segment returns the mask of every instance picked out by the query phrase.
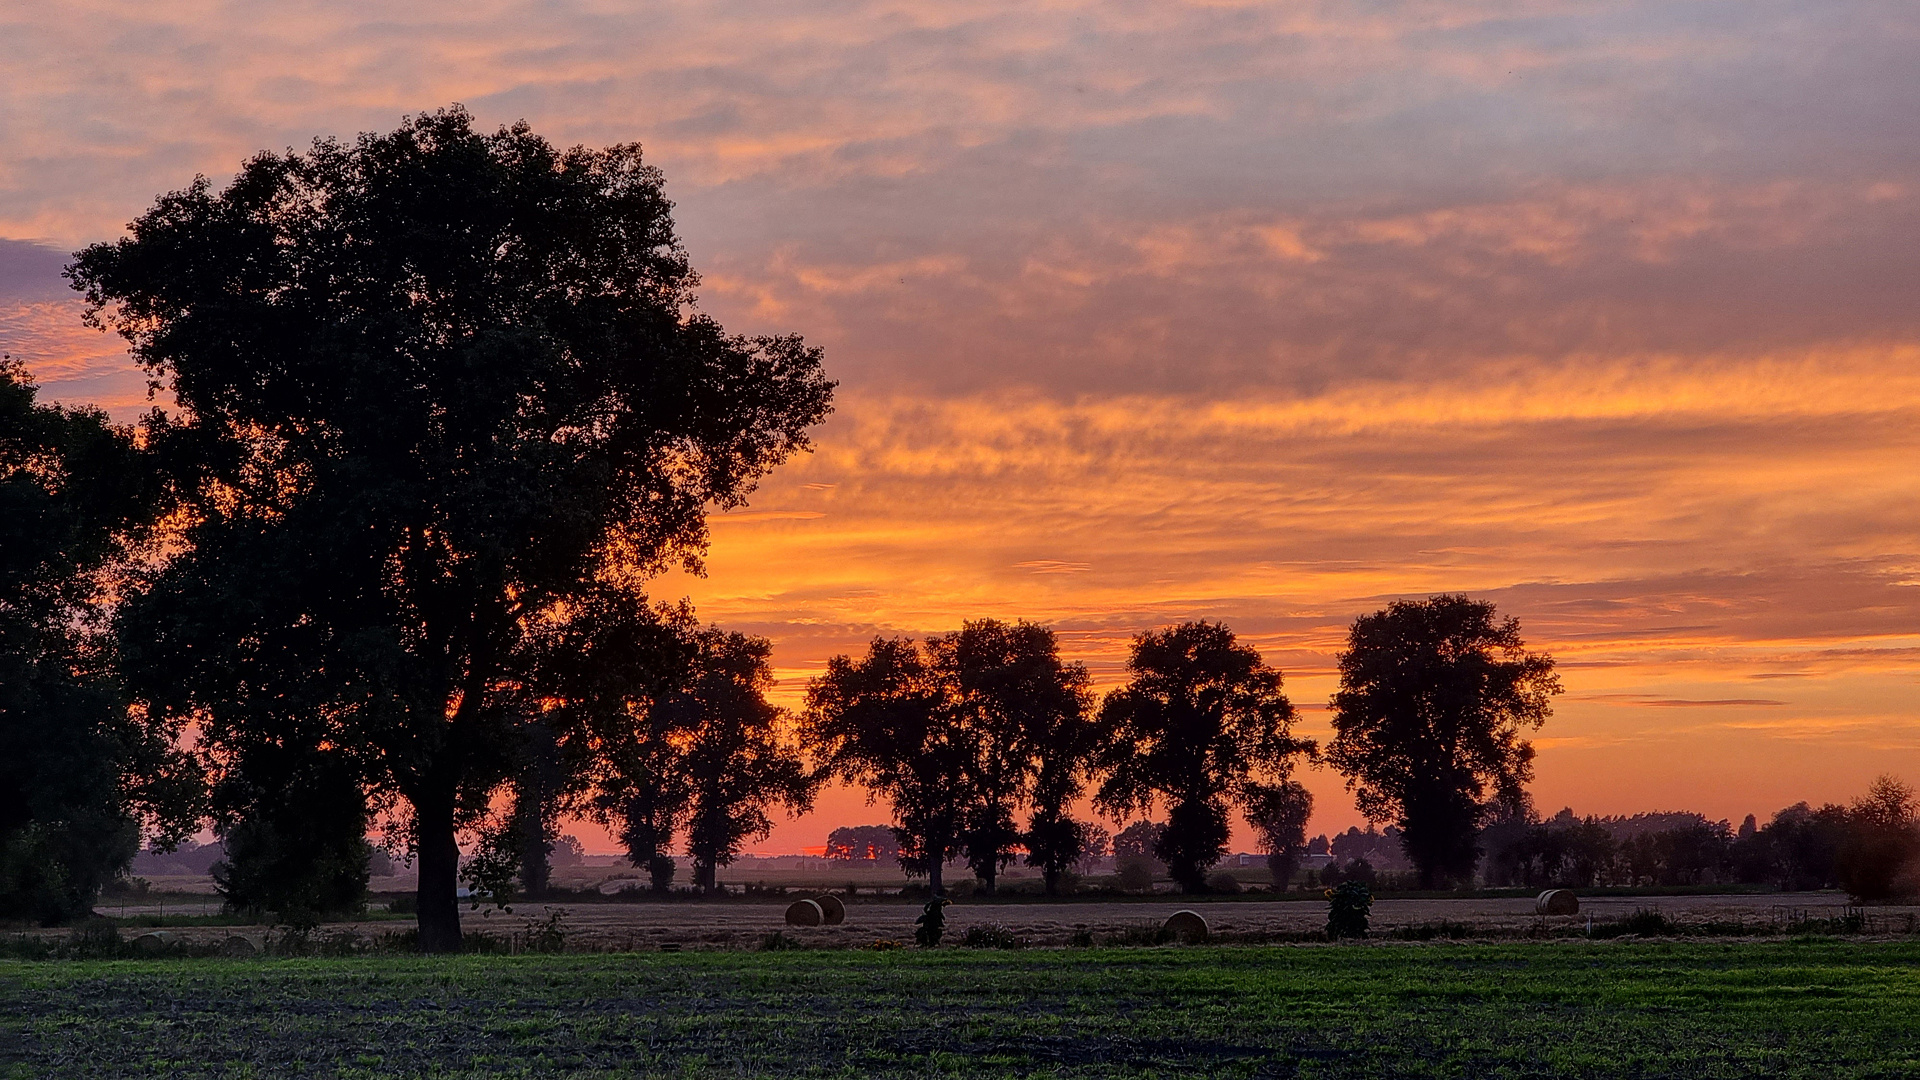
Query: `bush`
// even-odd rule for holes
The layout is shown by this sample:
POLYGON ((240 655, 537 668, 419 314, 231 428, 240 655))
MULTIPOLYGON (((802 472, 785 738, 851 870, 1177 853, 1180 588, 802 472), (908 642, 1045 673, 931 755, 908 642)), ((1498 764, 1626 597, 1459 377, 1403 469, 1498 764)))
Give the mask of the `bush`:
POLYGON ((1126 892, 1141 893, 1150 891, 1154 881, 1154 874, 1148 863, 1141 859, 1124 859, 1119 865, 1116 879, 1119 887, 1126 892))
POLYGON ((298 925, 319 914, 357 912, 364 909, 372 849, 365 839, 368 817, 366 798, 352 762, 340 753, 296 745, 265 743, 245 749, 236 767, 215 787, 214 798, 225 857, 210 868, 217 890, 232 910, 275 912, 284 921, 298 925))
POLYGON ((1104 943, 1110 946, 1157 946, 1169 944, 1175 940, 1174 935, 1160 923, 1140 923, 1124 927, 1115 933, 1108 935, 1104 943))
POLYGON ((1004 926, 989 923, 970 926, 963 938, 963 945, 967 947, 1005 949, 1020 949, 1028 947, 1030 942, 1004 926))
POLYGON ((1371 900, 1371 892, 1365 884, 1357 881, 1346 881, 1326 891, 1329 907, 1326 931, 1329 938, 1335 940, 1346 937, 1364 938, 1368 935, 1371 900))
POLYGON ((570 912, 562 908, 553 908, 544 920, 526 918, 525 941, 527 951, 539 953, 560 953, 564 951, 571 929, 567 921, 570 912))
POLYGON ((1211 875, 1206 882, 1208 892, 1226 895, 1237 895, 1244 891, 1240 882, 1230 873, 1223 871, 1211 875))
POLYGON ((915 919, 915 942, 923 948, 933 948, 938 946, 944 934, 944 908, 950 902, 943 898, 932 898, 924 905, 922 914, 915 919))
POLYGON ((1617 923, 1620 932, 1640 936, 1669 936, 1679 931, 1678 925, 1668 919, 1656 909, 1636 909, 1634 913, 1617 923))
POLYGON ((138 830, 134 823, 102 808, 72 814, 72 820, 49 822, 28 821, 23 826, 0 829, 0 918, 18 918, 49 926, 86 917, 106 884, 116 879, 138 848, 138 830))

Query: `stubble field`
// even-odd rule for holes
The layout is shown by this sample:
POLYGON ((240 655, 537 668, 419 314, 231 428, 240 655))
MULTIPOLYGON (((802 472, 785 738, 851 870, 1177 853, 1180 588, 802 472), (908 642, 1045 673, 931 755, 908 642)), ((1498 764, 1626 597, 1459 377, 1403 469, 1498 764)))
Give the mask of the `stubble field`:
MULTIPOLYGON (((738 897, 722 900, 680 899, 598 903, 516 904, 511 912, 462 908, 465 931, 507 939, 526 936, 530 928, 555 927, 564 932, 568 949, 634 951, 660 948, 731 949, 759 947, 770 933, 786 933, 803 945, 834 948, 863 947, 882 941, 911 942, 919 904, 894 898, 847 900, 847 922, 834 927, 789 928, 782 922, 787 900, 738 897)), ((1531 897, 1384 898, 1374 901, 1371 924, 1384 936, 1438 926, 1450 937, 1579 936, 1590 919, 1601 924, 1650 910, 1681 924, 1752 928, 1754 933, 1802 922, 1839 919, 1849 910, 1843 894, 1824 892, 1583 897, 1579 916, 1543 919, 1535 915, 1531 897)), ((1324 927, 1327 905, 1320 897, 1302 893, 1291 899, 1150 897, 1088 900, 963 900, 947 908, 950 931, 956 939, 974 925, 999 927, 1033 945, 1067 945, 1080 933, 1100 941, 1138 935, 1186 906, 1202 912, 1213 930, 1241 942, 1296 938, 1324 927)), ((102 914, 138 917, 218 911, 217 898, 176 896, 169 901, 100 906, 102 914)), ((1866 910, 1868 933, 1908 934, 1920 927, 1920 906, 1884 906, 1866 910)), ((320 933, 374 939, 406 930, 412 921, 389 919, 329 923, 320 933)), ((188 942, 212 943, 236 933, 260 943, 271 931, 263 926, 174 926, 168 925, 188 942)))

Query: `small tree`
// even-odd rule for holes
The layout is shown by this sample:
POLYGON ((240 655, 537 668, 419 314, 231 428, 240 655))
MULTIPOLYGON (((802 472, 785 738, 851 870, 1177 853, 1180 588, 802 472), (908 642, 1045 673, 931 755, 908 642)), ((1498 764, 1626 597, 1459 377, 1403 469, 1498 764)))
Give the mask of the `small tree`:
POLYGON ((809 689, 804 739, 818 757, 821 772, 867 786, 871 797, 884 796, 892 804, 901 863, 910 873, 925 874, 934 897, 944 896, 943 865, 959 851, 967 816, 975 748, 952 706, 948 681, 928 650, 912 640, 876 638, 860 661, 837 655, 809 689))
POLYGON ((1250 785, 1246 817, 1261 839, 1274 887, 1283 890, 1288 887, 1307 844, 1306 830, 1313 809, 1313 797, 1304 786, 1294 780, 1271 785, 1250 785))
POLYGON ((276 913, 287 922, 309 921, 322 914, 355 912, 364 906, 370 873, 371 848, 366 839, 369 814, 356 763, 335 748, 261 743, 250 747, 214 787, 213 803, 225 857, 210 868, 217 889, 232 910, 276 913))
POLYGON ((1340 686, 1332 701, 1335 736, 1327 759, 1345 775, 1363 813, 1374 822, 1396 822, 1423 885, 1470 880, 1478 855, 1476 831, 1496 799, 1518 804, 1532 775, 1533 750, 1521 733, 1538 728, 1550 714, 1550 698, 1561 690, 1550 655, 1526 653, 1516 619, 1496 621, 1494 605, 1445 594, 1425 601, 1399 601, 1352 624, 1348 649, 1340 658, 1340 686))
POLYGON ((1257 784, 1285 781, 1295 754, 1311 752, 1312 744, 1289 734, 1294 711, 1281 690, 1281 674, 1264 664, 1255 650, 1241 645, 1224 625, 1201 621, 1139 635, 1129 660, 1130 683, 1106 696, 1100 714, 1112 734, 1101 762, 1109 772, 1096 801, 1120 815, 1150 808, 1157 800, 1168 803, 1168 821, 1155 851, 1187 892, 1204 892, 1206 871, 1221 858, 1227 838, 1229 805, 1246 806, 1257 784))
POLYGON ((1116 858, 1154 858, 1165 828, 1163 823, 1141 820, 1128 825, 1111 839, 1112 852, 1116 858))

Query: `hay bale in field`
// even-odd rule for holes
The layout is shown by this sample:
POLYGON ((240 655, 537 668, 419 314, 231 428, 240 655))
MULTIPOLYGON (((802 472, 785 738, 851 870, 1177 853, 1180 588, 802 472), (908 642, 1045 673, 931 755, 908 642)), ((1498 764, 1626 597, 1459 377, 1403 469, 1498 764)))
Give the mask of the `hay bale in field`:
POLYGON ((248 957, 256 955, 258 951, 257 947, 247 938, 236 934, 225 939, 221 944, 218 951, 221 957, 248 957))
POLYGON ((1570 889, 1552 889, 1540 893, 1536 899, 1536 913, 1540 915, 1560 916, 1577 914, 1579 907, 1578 899, 1570 889))
POLYGON ((821 926, 825 921, 825 914, 821 905, 812 899, 802 899, 796 901, 787 908, 785 914, 785 921, 787 925, 799 927, 821 926))
POLYGON ((144 953, 157 953, 167 951, 181 942, 179 936, 169 931, 159 930, 140 935, 134 939, 133 945, 137 951, 144 953))
POLYGON ((822 910, 824 918, 824 925, 839 925, 844 922, 846 913, 844 904, 837 896, 830 894, 824 894, 814 898, 814 902, 818 904, 822 910))
POLYGON ((1163 925, 1163 929, 1173 938, 1183 943, 1194 943, 1207 941, 1209 933, 1208 925, 1202 916, 1191 910, 1180 910, 1169 916, 1163 925))

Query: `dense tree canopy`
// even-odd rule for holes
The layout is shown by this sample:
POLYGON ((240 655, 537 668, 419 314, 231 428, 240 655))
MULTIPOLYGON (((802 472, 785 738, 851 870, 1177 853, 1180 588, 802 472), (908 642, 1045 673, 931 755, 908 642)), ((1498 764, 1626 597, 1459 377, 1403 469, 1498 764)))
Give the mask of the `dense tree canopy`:
POLYGON ((1206 872, 1224 853, 1230 833, 1230 809, 1248 806, 1260 783, 1278 783, 1288 776, 1294 756, 1312 751, 1312 743, 1291 736, 1292 707, 1281 690, 1282 677, 1222 624, 1198 621, 1142 634, 1136 639, 1128 663, 1129 683, 1106 696, 1100 715, 1111 734, 1102 763, 1109 772, 1096 801, 1120 815, 1150 809, 1157 801, 1167 804, 1168 819, 1155 851, 1186 891, 1204 891, 1206 872))
POLYGON ((927 874, 932 893, 942 895, 944 864, 958 853, 968 818, 973 746, 951 703, 950 684, 926 647, 912 640, 876 638, 860 660, 837 655, 809 689, 805 739, 821 760, 821 772, 865 785, 873 795, 887 797, 893 808, 901 861, 910 871, 927 874))
POLYGON ((825 771, 868 786, 893 802, 903 864, 928 875, 936 893, 943 887, 942 863, 961 855, 989 893, 999 870, 1014 858, 1016 845, 1029 844, 1029 861, 1042 868, 1050 892, 1084 848, 1088 827, 1067 817, 1068 806, 1086 785, 1098 739, 1089 717, 1088 676, 1082 666, 1061 661, 1053 632, 1039 625, 985 619, 966 622, 961 630, 924 641, 876 639, 860 661, 837 656, 810 690, 807 736, 825 771), (1020 828, 1016 815, 1031 807, 1027 829, 1020 828))
POLYGON ((1427 885, 1471 879, 1478 855, 1476 832, 1495 803, 1521 804, 1534 752, 1522 733, 1539 727, 1550 714, 1550 698, 1561 690, 1551 656, 1526 652, 1516 619, 1497 620, 1494 604, 1444 594, 1424 601, 1396 601, 1383 611, 1357 619, 1339 663, 1340 685, 1332 700, 1335 735, 1326 758, 1347 777, 1361 811, 1372 820, 1398 823, 1407 853, 1427 885))
POLYGON ((691 797, 687 815, 687 850, 693 863, 696 888, 713 893, 717 868, 731 863, 747 840, 766 838, 773 826, 768 812, 777 806, 798 813, 809 809, 817 782, 807 770, 792 732, 784 730, 786 715, 764 697, 773 684, 769 640, 711 628, 694 635, 690 674, 663 703, 670 725, 680 733, 681 763, 691 797))
POLYGON ((174 719, 131 711, 113 675, 110 653, 98 632, 99 597, 112 584, 106 579, 155 511, 150 472, 130 430, 113 425, 98 411, 37 405, 35 387, 19 363, 0 357, 0 918, 26 918, 49 923, 87 913, 103 885, 121 872, 139 845, 141 818, 157 828, 163 841, 191 831, 198 786, 189 762, 174 750, 174 719))
POLYGON ((1062 662, 1053 631, 1035 624, 986 619, 967 621, 961 630, 928 642, 934 664, 944 676, 951 705, 972 749, 968 786, 969 804, 961 848, 976 876, 991 894, 998 870, 1012 860, 1015 845, 1025 843, 1031 863, 1042 868, 1049 892, 1055 892, 1060 875, 1079 857, 1085 840, 1085 825, 1067 816, 1072 802, 1084 788, 1099 738, 1091 717, 1090 679, 1082 665, 1062 662), (1030 825, 1022 831, 1015 820, 1018 811, 1031 805, 1030 825))
POLYGON ((147 425, 183 512, 178 553, 131 598, 123 640, 139 645, 140 690, 158 716, 202 715, 213 747, 265 726, 321 724, 331 743, 363 753, 369 782, 405 800, 419 856, 421 944, 431 950, 458 946, 456 832, 486 816, 494 792, 514 773, 521 724, 543 700, 570 691, 541 684, 535 643, 593 606, 582 599, 611 591, 636 597, 641 579, 677 560, 694 564, 705 540, 705 508, 738 505, 765 471, 807 445, 806 430, 826 415, 831 390, 816 353, 794 338, 734 338, 692 308, 697 278, 675 236, 661 178, 633 145, 559 151, 521 125, 486 135, 457 107, 348 144, 321 140, 306 154, 260 154, 220 193, 203 180, 159 200, 120 241, 84 250, 70 273, 101 320, 119 331, 180 409, 147 425))

